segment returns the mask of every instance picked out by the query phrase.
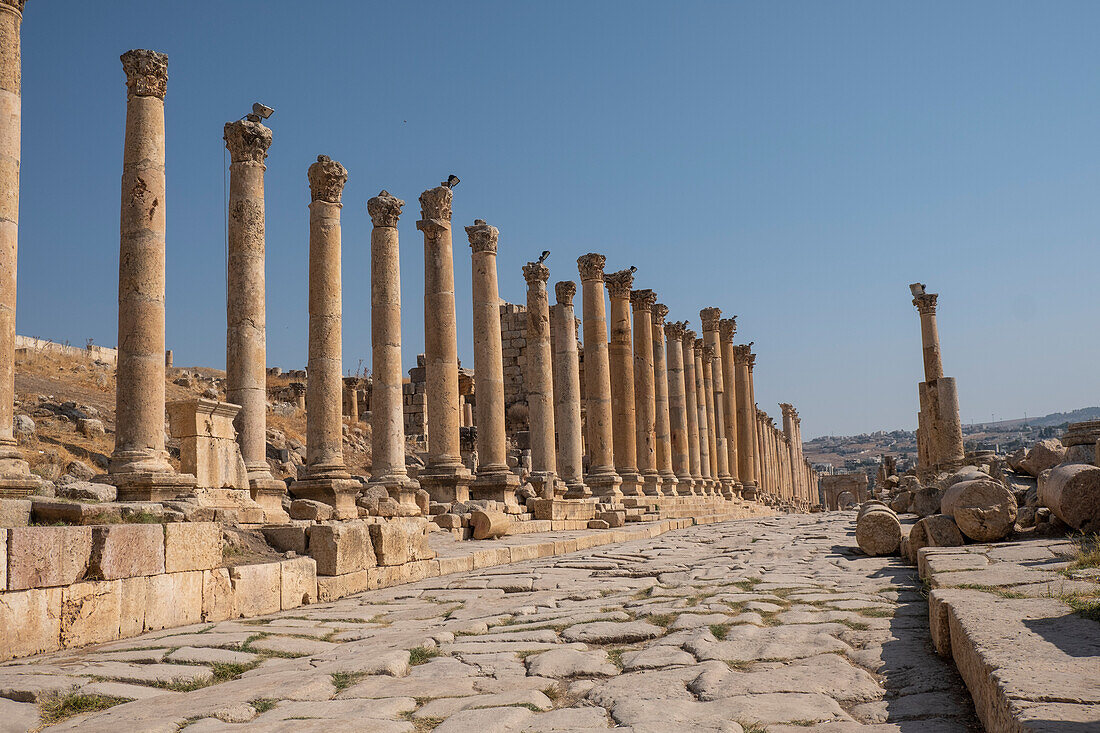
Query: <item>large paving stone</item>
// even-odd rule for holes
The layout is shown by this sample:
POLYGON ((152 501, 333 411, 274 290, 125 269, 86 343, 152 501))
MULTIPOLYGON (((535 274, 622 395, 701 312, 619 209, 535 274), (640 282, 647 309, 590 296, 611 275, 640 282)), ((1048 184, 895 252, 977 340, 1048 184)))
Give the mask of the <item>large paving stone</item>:
POLYGON ((655 638, 663 635, 665 629, 644 621, 618 623, 601 621, 574 625, 562 631, 562 638, 569 641, 599 644, 614 644, 631 643, 655 638))
POLYGON ((612 676, 619 672, 610 661, 605 653, 601 651, 586 652, 574 649, 553 649, 528 657, 526 661, 528 673, 535 676, 557 678, 612 676))
POLYGON ((851 647, 828 633, 844 631, 845 627, 835 624, 804 624, 798 625, 761 628, 749 625, 731 626, 723 642, 701 639, 685 645, 686 650, 692 653, 700 660, 714 659, 729 662, 743 662, 799 659, 827 653, 843 653, 849 651, 851 647))

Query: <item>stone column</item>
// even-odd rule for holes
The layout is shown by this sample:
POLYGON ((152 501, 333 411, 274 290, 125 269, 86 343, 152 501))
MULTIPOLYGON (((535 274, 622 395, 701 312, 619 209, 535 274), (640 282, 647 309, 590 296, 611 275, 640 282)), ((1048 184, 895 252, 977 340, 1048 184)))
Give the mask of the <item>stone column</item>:
POLYGON ((919 387, 919 391, 922 423, 920 433, 927 459, 922 468, 927 471, 954 467, 965 458, 955 379, 943 376, 936 316, 938 294, 926 293, 924 284, 916 283, 909 286, 914 296, 912 301, 920 313, 925 380, 919 387))
MULTIPOLYGON (((281 507, 287 484, 274 478, 266 458, 266 315, 264 162, 273 137, 271 130, 258 121, 243 119, 225 124, 223 137, 231 156, 228 215, 227 345, 226 368, 227 402, 242 406, 233 421, 247 473, 251 497, 264 509, 266 522, 287 521, 288 517, 281 507)), ((172 351, 167 351, 166 365, 170 366, 172 351)))
POLYGON ((711 495, 720 496, 722 492, 721 479, 719 473, 720 462, 718 449, 713 381, 714 350, 701 339, 697 341, 701 347, 703 384, 707 425, 708 454, 710 462, 710 475, 712 479, 712 490, 711 495))
POLYGON ((694 345, 696 338, 695 332, 686 328, 687 322, 680 322, 682 329, 681 350, 684 367, 686 420, 688 441, 690 473, 692 477, 690 495, 704 495, 704 480, 702 472, 700 422, 699 424, 697 377, 694 345))
POLYGON ((924 292, 924 284, 909 285, 914 291, 913 305, 917 307, 920 317, 923 359, 926 382, 931 382, 943 376, 943 372, 936 318, 936 309, 938 294, 924 292))
POLYGON ((548 294, 546 284, 550 274, 549 268, 538 262, 529 262, 522 268, 527 285, 526 365, 524 383, 527 393, 532 469, 529 479, 541 498, 553 498, 557 492, 555 444, 555 426, 552 357, 548 294))
POLYGON ((0 194, 0 498, 16 498, 28 495, 38 488, 40 480, 29 472, 29 467, 18 448, 13 429, 15 385, 16 290, 20 159, 21 153, 21 34, 22 12, 25 0, 0 0, 0 87, 0 185, 4 186, 0 194))
POLYGON ((591 253, 578 257, 578 267, 582 283, 585 387, 589 467, 585 482, 596 496, 613 499, 622 497, 620 486, 622 480, 615 471, 614 463, 611 382, 604 297, 604 267, 606 259, 602 254, 591 253))
POLYGON ((677 495, 690 495, 693 483, 691 471, 688 423, 687 397, 685 389, 685 368, 682 346, 684 327, 683 322, 672 322, 664 325, 664 335, 668 343, 666 359, 667 370, 669 419, 671 449, 670 450, 673 469, 678 482, 677 487, 677 495))
POLYGON ((633 290, 630 297, 633 313, 633 359, 635 410, 635 427, 636 453, 639 470, 642 476, 644 493, 651 496, 662 496, 660 477, 657 470, 656 439, 656 409, 653 360, 652 308, 656 301, 656 295, 651 289, 633 290))
POLYGON ((644 495, 641 475, 637 469, 636 412, 629 298, 633 282, 633 273, 628 269, 606 275, 610 306, 610 342, 608 347, 611 372, 611 391, 613 414, 613 437, 615 469, 622 480, 622 491, 625 496, 644 495))
POLYGON ((737 404, 738 474, 743 486, 743 497, 750 500, 755 498, 758 486, 756 478, 754 455, 756 442, 754 433, 755 421, 755 407, 751 404, 750 375, 748 367, 751 345, 737 345, 732 347, 735 364, 735 383, 737 404))
POLYGON ((165 449, 165 177, 164 99, 167 80, 167 55, 147 50, 130 50, 121 56, 128 87, 120 227, 118 358, 116 377, 116 441, 109 468, 121 501, 158 501, 174 498, 194 486, 195 477, 174 472, 165 449))
MULTIPOLYGON (((755 399, 754 382, 754 368, 756 355, 750 351, 748 355, 748 390, 749 404, 755 415, 757 411, 755 399)), ((754 452, 752 456, 755 464, 755 475, 760 482, 762 475, 762 451, 758 448, 754 452)), ((755 421, 754 420, 752 439, 757 443, 759 443, 761 433, 755 421)), ((754 342, 749 342, 750 349, 754 342)))
POLYGON ((737 419, 736 368, 733 350, 733 338, 736 332, 736 317, 719 320, 719 336, 722 359, 722 370, 725 396, 723 414, 727 453, 727 466, 732 479, 735 496, 740 496, 743 488, 739 474, 737 419))
POLYGON ((341 164, 324 155, 320 155, 307 171, 312 200, 310 206, 309 275, 309 353, 307 369, 307 454, 304 478, 292 484, 291 492, 295 497, 328 503, 334 507, 338 518, 357 518, 356 496, 361 485, 350 476, 343 459, 343 422, 341 232, 342 191, 347 179, 347 172, 341 164))
POLYGON ((359 381, 357 377, 345 377, 343 380, 344 385, 343 394, 343 415, 347 417, 351 423, 355 423, 359 421, 357 391, 356 385, 359 381))
POLYGON ((709 347, 713 353, 713 359, 711 363, 711 378, 713 387, 714 431, 714 442, 716 449, 717 476, 723 497, 729 500, 735 498, 734 481, 730 472, 728 461, 728 448, 726 442, 726 402, 721 344, 719 337, 719 326, 721 309, 714 307, 701 309, 700 316, 703 326, 703 336, 705 345, 709 347))
POLYGON ((471 498, 492 500, 512 504, 517 504, 515 492, 520 486, 519 477, 510 470, 507 464, 501 325, 496 259, 499 231, 480 219, 466 229, 472 251, 472 283, 475 386, 476 391, 478 471, 470 489, 471 498))
POLYGON ((710 496, 714 495, 715 477, 712 469, 710 432, 711 422, 708 418, 708 401, 706 383, 706 365, 704 360, 702 339, 696 338, 693 345, 693 354, 696 390, 696 408, 698 423, 700 459, 700 469, 703 480, 701 495, 710 496))
MULTIPOLYGON (((673 470, 672 457, 671 414, 667 365, 665 331, 665 318, 670 310, 665 304, 657 303, 652 308, 652 325, 654 388, 656 412, 655 430, 656 438, 657 467, 661 480, 663 494, 673 496, 678 495, 676 475, 673 470)), ((677 341, 675 350, 679 351, 677 341)))
POLYGON ((577 287, 573 281, 559 281, 555 286, 557 304, 553 309, 554 326, 552 330, 554 339, 553 391, 555 403, 555 423, 557 430, 557 470, 565 485, 565 499, 585 498, 593 493, 583 483, 583 448, 579 367, 575 314, 573 302, 577 287))
MULTIPOLYGON (((428 454, 425 468, 417 476, 422 487, 429 491, 433 501, 443 503, 467 501, 472 475, 462 462, 459 440, 460 415, 458 377, 457 335, 455 303, 451 221, 453 193, 447 185, 442 185, 425 191, 420 196, 422 217, 416 227, 424 233, 425 292, 424 297, 425 343, 425 370, 427 409, 428 454)), ((480 406, 477 416, 479 434, 482 430, 480 406)))
POLYGON ((384 190, 367 201, 367 210, 372 222, 370 261, 372 363, 371 424, 372 465, 369 485, 381 487, 403 507, 416 508, 415 493, 420 484, 408 476, 405 459, 401 315, 400 259, 399 236, 397 225, 405 202, 384 190))

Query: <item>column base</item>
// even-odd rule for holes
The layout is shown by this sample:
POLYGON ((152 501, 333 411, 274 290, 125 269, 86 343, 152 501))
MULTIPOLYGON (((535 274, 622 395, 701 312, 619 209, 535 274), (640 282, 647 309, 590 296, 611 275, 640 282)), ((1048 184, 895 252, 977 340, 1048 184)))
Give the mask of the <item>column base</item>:
POLYGON ((444 465, 430 466, 420 471, 417 477, 421 487, 428 491, 432 502, 444 503, 467 502, 470 498, 469 488, 473 478, 468 468, 460 464, 452 465, 444 465))
POLYGON ((735 483, 731 477, 727 476, 719 478, 719 489, 721 497, 730 501, 734 500, 735 496, 734 487, 735 483))
POLYGON ((589 473, 586 477, 585 482, 592 492, 593 496, 603 499, 611 499, 618 500, 623 497, 623 493, 620 487, 622 483, 621 477, 612 471, 607 473, 595 474, 589 473))
POLYGON ((584 499, 592 496, 593 492, 580 478, 570 479, 565 481, 565 492, 562 498, 569 500, 576 499, 584 499))
POLYGON ((355 503, 356 498, 361 488, 361 483, 357 479, 338 477, 319 477, 307 475, 304 479, 294 482, 290 488, 290 493, 296 498, 318 501, 332 506, 335 510, 334 515, 336 519, 354 519, 358 517, 358 509, 355 503))
POLYGON ((109 474, 105 480, 117 487, 117 500, 121 502, 133 502, 137 501, 158 502, 175 499, 195 491, 197 481, 194 475, 171 472, 109 474))
POLYGON ((747 501, 756 501, 758 498, 758 490, 756 484, 750 481, 743 484, 741 492, 742 497, 747 501))
POLYGON ((662 485, 662 478, 656 473, 648 473, 642 475, 642 490, 645 496, 658 497, 663 496, 662 485))
POLYGON ((507 505, 518 506, 516 491, 521 485, 519 476, 509 471, 480 472, 469 485, 469 495, 471 500, 488 500, 501 502, 507 505))
POLYGON ((679 496, 679 479, 670 471, 668 472, 659 474, 662 482, 662 491, 664 496, 674 497, 679 496))
POLYGON ((123 476, 133 474, 157 475, 172 474, 176 473, 169 461, 167 451, 149 450, 131 450, 115 451, 110 458, 108 472, 112 476, 123 476))
POLYGON ((578 501, 555 498, 553 499, 531 499, 527 504, 535 520, 569 521, 585 521, 597 518, 597 505, 596 500, 578 501))
POLYGON ((642 475, 634 469, 628 469, 622 472, 616 471, 621 479, 621 491, 623 496, 644 496, 642 475))
POLYGON ((401 506, 416 510, 416 514, 423 514, 416 500, 416 493, 420 488, 420 483, 406 474, 389 474, 378 478, 372 477, 368 482, 367 487, 377 486, 384 488, 392 499, 398 502, 401 506))
POLYGON ((564 484, 561 483, 554 472, 548 472, 538 471, 528 475, 527 480, 532 486, 540 499, 544 499, 551 500, 555 498, 560 497, 564 494, 564 484))
POLYGON ((34 493, 42 484, 42 479, 30 473, 29 464, 22 458, 22 454, 15 445, 0 445, 0 498, 22 498, 34 493))
POLYGON ((286 483, 267 475, 258 474, 249 476, 249 489, 252 499, 264 510, 264 521, 268 524, 284 524, 290 522, 290 517, 283 508, 282 501, 287 492, 286 483))

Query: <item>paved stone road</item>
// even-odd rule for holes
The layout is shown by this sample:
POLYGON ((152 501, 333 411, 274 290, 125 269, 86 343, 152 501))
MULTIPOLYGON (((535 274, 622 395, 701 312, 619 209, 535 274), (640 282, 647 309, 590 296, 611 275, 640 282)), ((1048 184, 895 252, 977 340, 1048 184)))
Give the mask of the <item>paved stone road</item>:
MULTIPOLYGON (((979 730, 967 692, 952 667, 936 657, 929 642, 927 608, 913 569, 889 559, 863 557, 850 551, 853 513, 737 521, 689 528, 649 540, 425 581, 257 619, 170 630, 88 650, 0 666, 0 695, 11 688, 16 672, 42 690, 80 686, 84 691, 141 699, 55 725, 48 730, 117 731, 326 731, 587 731, 591 730, 769 732, 961 733, 979 730), (185 693, 149 686, 159 680, 204 680, 241 671, 236 665, 258 665, 238 677, 185 693)), ((0 699, 0 729, 23 730, 38 724, 35 704, 0 699)))

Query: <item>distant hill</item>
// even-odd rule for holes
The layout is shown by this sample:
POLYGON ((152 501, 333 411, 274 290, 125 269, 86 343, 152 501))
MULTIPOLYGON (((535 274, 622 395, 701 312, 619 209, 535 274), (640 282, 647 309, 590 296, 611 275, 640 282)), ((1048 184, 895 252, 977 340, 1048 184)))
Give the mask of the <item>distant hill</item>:
POLYGON ((1024 418, 976 424, 988 428, 1007 428, 1020 426, 1025 424, 1038 427, 1054 427, 1070 422, 1080 422, 1096 420, 1100 420, 1100 407, 1086 407, 1067 412, 1052 413, 1042 417, 1030 417, 1025 420, 1024 418))

